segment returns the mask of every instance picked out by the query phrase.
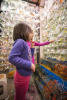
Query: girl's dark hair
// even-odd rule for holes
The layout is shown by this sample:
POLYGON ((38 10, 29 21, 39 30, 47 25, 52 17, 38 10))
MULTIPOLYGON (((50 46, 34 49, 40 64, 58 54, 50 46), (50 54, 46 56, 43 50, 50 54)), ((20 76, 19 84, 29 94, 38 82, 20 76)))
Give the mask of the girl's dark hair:
POLYGON ((26 41, 29 40, 29 34, 34 32, 32 30, 30 27, 31 26, 29 26, 25 23, 19 23, 15 25, 13 32, 13 39, 14 41, 18 39, 22 39, 26 41))

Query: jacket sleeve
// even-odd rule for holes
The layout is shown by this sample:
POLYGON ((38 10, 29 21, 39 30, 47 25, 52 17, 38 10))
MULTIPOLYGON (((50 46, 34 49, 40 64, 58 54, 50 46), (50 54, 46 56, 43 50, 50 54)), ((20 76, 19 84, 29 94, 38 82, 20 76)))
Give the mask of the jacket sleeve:
POLYGON ((50 44, 50 42, 48 41, 46 42, 41 43, 35 42, 34 41, 34 45, 37 46, 42 46, 50 44))
POLYGON ((31 69, 31 66, 32 62, 24 59, 22 58, 21 57, 21 52, 23 52, 23 40, 18 40, 14 45, 12 49, 8 58, 9 62, 15 66, 16 66, 16 68, 20 69, 24 68, 25 69, 31 69))

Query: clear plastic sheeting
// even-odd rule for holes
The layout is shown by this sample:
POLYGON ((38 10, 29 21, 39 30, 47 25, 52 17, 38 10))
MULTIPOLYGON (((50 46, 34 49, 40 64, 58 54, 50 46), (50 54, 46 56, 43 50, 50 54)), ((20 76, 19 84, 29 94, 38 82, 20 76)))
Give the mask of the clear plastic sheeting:
MULTIPOLYGON (((0 72, 4 72, 9 71, 7 70, 11 67, 13 67, 13 65, 9 64, 8 60, 8 56, 12 47, 13 43, 14 42, 12 37, 13 31, 13 29, 14 25, 20 22, 26 22, 33 30, 35 34, 33 35, 38 37, 38 27, 41 27, 38 25, 40 22, 40 20, 39 9, 36 5, 28 3, 24 1, 20 0, 6 0, 2 2, 2 8, 3 12, 1 13, 0 14, 0 31, 1 29, 0 36, 0 70, 1 68, 0 72)), ((40 38, 35 38, 35 40, 37 40, 40 38)))
POLYGON ((59 60, 66 61, 67 59, 67 1, 62 2, 64 3, 59 3, 59 0, 49 0, 45 2, 45 6, 44 9, 41 9, 41 13, 40 16, 41 22, 39 23, 41 23, 40 27, 41 25, 41 29, 40 32, 41 30, 42 41, 45 41, 50 40, 48 41, 53 40, 55 40, 55 42, 51 44, 44 47, 43 48, 44 57, 43 55, 44 59, 46 56, 46 58, 50 57, 51 58, 55 58, 59 60), (50 2, 51 1, 53 2, 50 2))

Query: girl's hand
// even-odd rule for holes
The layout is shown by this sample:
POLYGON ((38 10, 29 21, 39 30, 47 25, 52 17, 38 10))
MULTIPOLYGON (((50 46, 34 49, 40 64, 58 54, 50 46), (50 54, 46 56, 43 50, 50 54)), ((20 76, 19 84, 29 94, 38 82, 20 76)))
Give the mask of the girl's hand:
POLYGON ((55 41, 53 40, 51 41, 49 42, 52 43, 55 41))
POLYGON ((36 65, 32 64, 31 69, 34 73, 35 71, 35 66, 36 65))

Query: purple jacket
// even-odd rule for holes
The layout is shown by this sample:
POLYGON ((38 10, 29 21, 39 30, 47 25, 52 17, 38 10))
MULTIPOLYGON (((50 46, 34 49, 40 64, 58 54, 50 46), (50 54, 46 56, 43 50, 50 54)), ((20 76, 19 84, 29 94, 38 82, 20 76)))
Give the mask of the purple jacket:
POLYGON ((14 44, 12 49, 8 58, 10 63, 14 65, 14 67, 15 65, 17 70, 21 75, 26 76, 28 76, 32 74, 31 67, 32 62, 32 58, 29 56, 31 55, 30 52, 31 54, 30 49, 27 43, 28 42, 26 42, 22 39, 17 39, 14 44))

